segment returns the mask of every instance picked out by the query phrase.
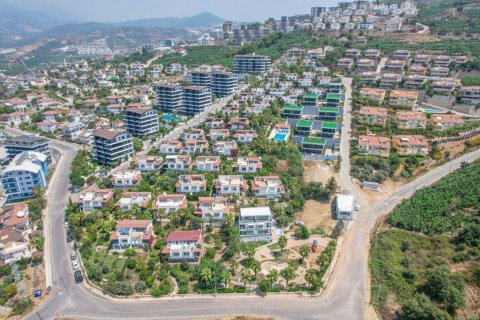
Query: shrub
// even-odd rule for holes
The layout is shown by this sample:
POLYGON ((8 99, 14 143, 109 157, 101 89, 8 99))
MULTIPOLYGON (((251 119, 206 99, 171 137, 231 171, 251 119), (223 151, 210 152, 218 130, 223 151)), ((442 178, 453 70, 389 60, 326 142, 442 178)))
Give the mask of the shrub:
POLYGON ((304 226, 300 226, 300 227, 296 229, 294 234, 297 239, 308 239, 310 235, 309 232, 309 230, 304 226))
POLYGON ((126 267, 129 269, 134 269, 136 265, 136 263, 135 259, 132 258, 128 258, 125 263, 126 267))
POLYGON ((131 248, 128 248, 124 250, 124 255, 128 257, 130 257, 135 256, 136 252, 135 249, 131 248))
POLYGON ((29 298, 20 298, 13 303, 12 314, 13 315, 20 315, 25 313, 31 309, 34 305, 33 301, 29 298))

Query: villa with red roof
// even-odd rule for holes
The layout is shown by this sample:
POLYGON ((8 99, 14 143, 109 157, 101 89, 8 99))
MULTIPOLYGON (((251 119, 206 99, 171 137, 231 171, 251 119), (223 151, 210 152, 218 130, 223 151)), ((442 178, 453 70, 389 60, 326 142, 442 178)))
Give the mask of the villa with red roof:
POLYGON ((185 231, 181 231, 177 230, 169 233, 166 239, 166 244, 162 250, 162 254, 166 256, 169 261, 190 261, 194 262, 199 261, 203 251, 203 243, 202 232, 201 230, 185 231))
POLYGON ((152 245, 155 241, 155 236, 153 228, 152 220, 122 220, 116 223, 115 231, 111 234, 110 239, 112 242, 112 250, 123 250, 129 248, 142 247, 146 245, 152 245))

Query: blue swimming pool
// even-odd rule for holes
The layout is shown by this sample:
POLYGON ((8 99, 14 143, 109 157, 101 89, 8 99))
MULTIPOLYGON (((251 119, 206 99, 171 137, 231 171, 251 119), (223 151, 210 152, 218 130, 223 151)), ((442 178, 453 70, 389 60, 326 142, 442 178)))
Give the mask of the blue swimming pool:
POLYGON ((286 140, 286 134, 282 134, 279 133, 275 134, 274 139, 274 140, 278 141, 282 141, 286 140))
POLYGON ((172 120, 179 121, 183 121, 184 119, 184 118, 172 115, 173 114, 165 114, 167 115, 163 115, 163 120, 166 121, 174 121, 172 120))
POLYGON ((433 114, 442 114, 447 112, 447 111, 435 109, 418 109, 420 110, 424 112, 424 113, 433 114))

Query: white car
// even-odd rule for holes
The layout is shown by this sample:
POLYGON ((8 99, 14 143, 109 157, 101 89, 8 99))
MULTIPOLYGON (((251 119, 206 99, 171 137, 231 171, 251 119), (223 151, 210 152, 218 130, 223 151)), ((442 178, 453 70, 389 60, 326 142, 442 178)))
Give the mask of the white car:
POLYGON ((69 223, 70 222, 66 221, 64 223, 65 228, 69 229, 67 228, 69 228, 69 223))
POLYGON ((78 270, 80 268, 79 264, 77 260, 73 260, 75 261, 72 261, 72 266, 73 270, 78 270))
POLYGON ((355 209, 356 211, 360 211, 360 205, 356 204, 358 205, 355 205, 355 209))

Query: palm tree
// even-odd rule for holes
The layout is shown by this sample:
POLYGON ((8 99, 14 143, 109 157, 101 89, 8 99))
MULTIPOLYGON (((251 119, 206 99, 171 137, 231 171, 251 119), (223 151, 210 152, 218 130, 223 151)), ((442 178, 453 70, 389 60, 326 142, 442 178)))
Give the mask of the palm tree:
POLYGON ((247 257, 249 260, 252 259, 253 255, 254 255, 255 251, 254 249, 248 246, 249 247, 245 247, 242 251, 247 257))
POLYGON ((317 270, 313 269, 309 269, 306 271, 305 278, 306 282, 309 284, 309 288, 311 288, 313 284, 317 279, 318 278, 318 274, 317 270))
POLYGON ((258 260, 254 260, 252 263, 251 267, 253 272, 254 272, 254 276, 256 279, 258 272, 262 271, 261 270, 261 266, 259 261, 258 260))
POLYGON ((278 239, 278 244, 280 248, 281 255, 283 255, 283 251, 285 248, 287 244, 288 239, 287 238, 285 235, 281 235, 278 239))
POLYGON ((268 273, 266 277, 270 281, 272 288, 273 286, 273 284, 278 280, 279 274, 278 270, 274 269, 271 269, 269 273, 268 273))
POLYGON ((308 244, 305 244, 301 246, 299 250, 299 253, 302 258, 302 260, 303 262, 305 258, 309 255, 310 251, 310 246, 309 248, 308 244))
POLYGON ((204 283, 205 288, 208 288, 213 278, 213 275, 211 269, 204 267, 206 268, 201 269, 200 274, 200 278, 203 283, 204 283))
POLYGON ((220 275, 221 282, 225 285, 225 288, 228 288, 228 286, 231 280, 232 276, 232 274, 226 269, 222 271, 220 275))
POLYGON ((295 278, 295 270, 291 267, 286 267, 285 269, 281 270, 280 275, 285 279, 286 283, 286 289, 288 292, 288 287, 289 281, 295 278))
POLYGON ((238 260, 234 259, 232 259, 231 262, 230 269, 230 273, 233 275, 235 275, 238 268, 239 263, 238 260))
POLYGON ((243 268, 240 275, 241 280, 244 282, 244 288, 246 288, 246 283, 249 282, 249 284, 253 281, 254 277, 254 273, 253 273, 252 269, 248 268, 243 268))

